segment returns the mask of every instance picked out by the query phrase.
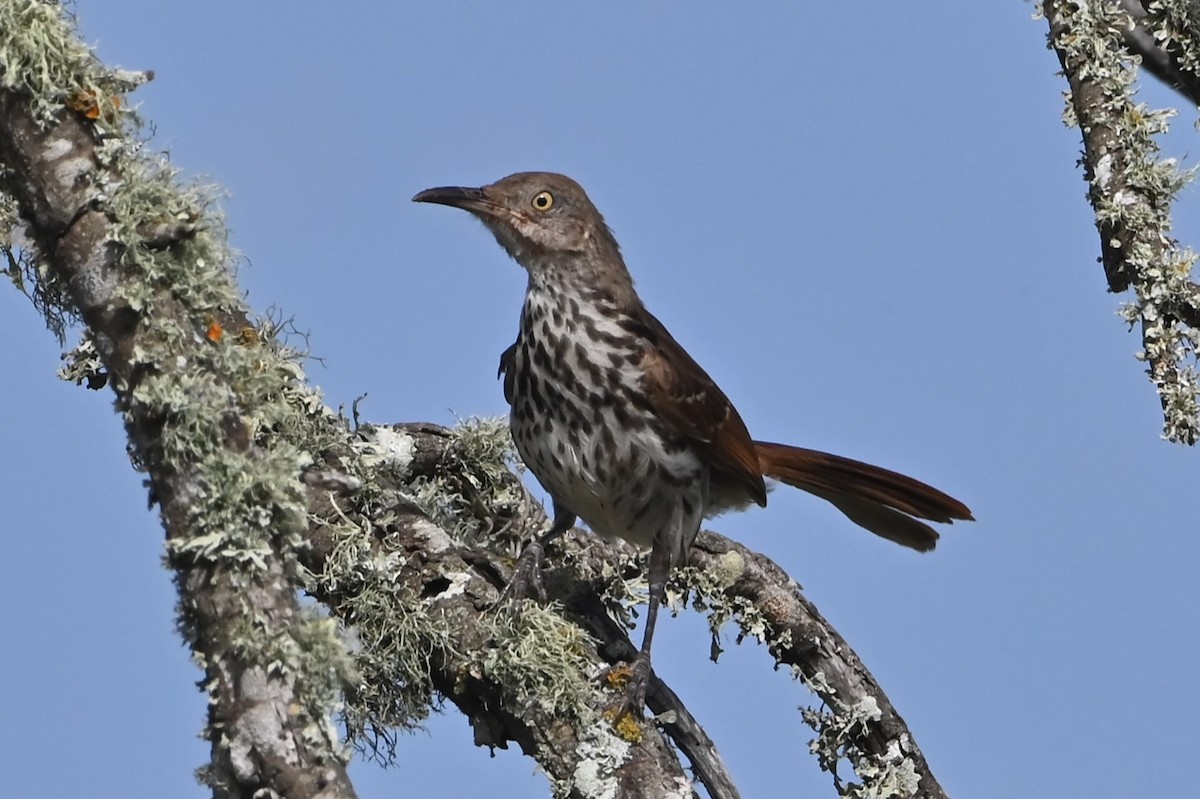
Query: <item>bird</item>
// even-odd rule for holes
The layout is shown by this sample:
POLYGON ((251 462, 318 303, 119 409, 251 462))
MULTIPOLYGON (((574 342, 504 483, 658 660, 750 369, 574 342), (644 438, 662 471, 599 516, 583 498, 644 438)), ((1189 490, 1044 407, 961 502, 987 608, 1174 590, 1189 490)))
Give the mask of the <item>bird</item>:
POLYGON ((443 186, 417 192, 412 201, 456 207, 475 216, 528 275, 516 341, 501 354, 500 367, 513 442, 524 463, 550 496, 553 512, 550 527, 523 550, 509 590, 524 594, 529 576, 537 582, 544 545, 583 520, 593 532, 649 548, 648 605, 642 644, 631 665, 616 715, 643 716, 655 625, 671 569, 684 562, 704 520, 728 510, 767 505, 768 481, 791 485, 830 502, 854 523, 884 538, 918 551, 932 551, 940 535, 928 524, 974 519, 966 504, 912 477, 859 461, 811 449, 755 440, 727 395, 643 304, 611 229, 582 187, 568 176, 550 172, 518 172, 481 187, 443 186))

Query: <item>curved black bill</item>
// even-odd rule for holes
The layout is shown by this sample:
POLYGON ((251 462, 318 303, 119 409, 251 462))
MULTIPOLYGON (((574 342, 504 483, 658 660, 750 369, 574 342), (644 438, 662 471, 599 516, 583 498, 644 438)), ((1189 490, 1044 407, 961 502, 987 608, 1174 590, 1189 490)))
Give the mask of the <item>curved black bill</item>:
POLYGON ((482 190, 478 188, 454 187, 437 187, 421 191, 412 197, 412 202, 432 203, 445 205, 465 209, 478 209, 485 200, 482 190))

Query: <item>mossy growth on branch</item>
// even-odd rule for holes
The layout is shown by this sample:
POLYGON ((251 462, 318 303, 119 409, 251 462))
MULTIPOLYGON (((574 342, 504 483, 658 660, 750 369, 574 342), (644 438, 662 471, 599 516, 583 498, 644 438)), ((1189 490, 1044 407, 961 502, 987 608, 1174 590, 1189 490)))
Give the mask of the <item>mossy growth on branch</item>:
MULTIPOLYGON (((71 18, 56 3, 0 0, 0 85, 26 99, 34 117, 49 131, 67 115, 79 115, 95 128, 91 138, 51 137, 50 147, 75 149, 73 164, 86 167, 77 180, 90 179, 89 194, 80 211, 104 214, 112 262, 83 265, 66 281, 51 252, 38 252, 37 235, 23 245, 36 267, 22 273, 35 282, 39 304, 53 329, 58 319, 78 319, 74 292, 85 292, 96 307, 128 307, 137 313, 119 372, 110 381, 130 435, 130 453, 136 467, 150 473, 154 499, 171 504, 167 560, 176 570, 181 589, 180 626, 215 692, 213 675, 259 672, 287 682, 301 706, 293 715, 303 739, 324 741, 324 750, 338 752, 332 718, 351 667, 333 622, 304 608, 282 615, 266 598, 290 606, 300 582, 298 555, 306 545, 307 516, 300 474, 340 425, 304 380, 299 354, 265 332, 271 324, 236 321, 251 318, 232 274, 237 255, 231 250, 214 187, 184 183, 166 157, 150 150, 123 93, 137 83, 137 76, 104 69, 80 40, 71 18), (220 632, 200 629, 202 615, 194 605, 196 574, 208 590, 223 589, 236 605, 220 632)), ((116 349, 109 330, 90 330, 67 372, 72 379, 109 363, 116 349)), ((10 211, 5 213, 10 253, 13 224, 10 211)), ((214 742, 227 733, 214 729, 205 733, 214 742)))
POLYGON ((467 690, 469 681, 488 682, 500 695, 503 708, 518 718, 533 713, 585 721, 579 728, 595 727, 598 686, 588 678, 593 644, 582 629, 564 619, 559 609, 527 602, 518 611, 503 603, 477 616, 476 601, 495 601, 496 592, 469 600, 470 611, 454 600, 466 591, 489 591, 474 572, 446 570, 456 551, 473 549, 496 535, 498 517, 516 525, 514 514, 531 514, 527 496, 509 467, 513 457, 506 425, 501 420, 466 420, 450 432, 451 439, 442 456, 445 472, 415 479, 409 473, 416 446, 402 429, 366 425, 353 441, 353 456, 338 467, 363 482, 361 488, 337 506, 333 517, 320 520, 333 544, 320 574, 311 576, 315 593, 336 598, 338 616, 344 620, 355 649, 359 679, 348 691, 344 717, 351 740, 384 763, 393 760, 397 731, 418 728, 438 701, 432 674, 452 672, 456 684, 441 687, 452 694, 467 690), (447 554, 423 591, 414 587, 413 573, 423 574, 428 555, 447 554), (498 513, 480 514, 480 508, 499 508, 498 513), (420 550, 422 557, 410 562, 411 553, 420 550))
MULTIPOLYGON (((355 681, 347 687, 343 716, 349 738, 363 749, 371 751, 387 762, 393 753, 395 731, 417 728, 430 712, 435 694, 431 676, 433 660, 441 662, 457 656, 454 622, 443 614, 432 612, 432 601, 411 589, 401 576, 408 562, 400 548, 389 548, 387 538, 377 544, 373 533, 347 518, 328 527, 334 543, 320 575, 313 575, 314 585, 338 597, 337 612, 352 643, 357 674, 355 681)), ((438 530, 431 524, 426 534, 436 537, 438 530)), ((387 518, 373 520, 387 526, 387 518)))
POLYGON ((52 124, 69 100, 89 95, 97 99, 104 96, 102 72, 97 70, 92 53, 80 39, 72 17, 59 3, 8 0, 0 4, 0 37, 0 87, 20 91, 28 95, 34 115, 45 124, 52 124))
POLYGON ((565 620, 556 609, 527 602, 515 613, 500 607, 488 617, 489 638, 492 643, 479 659, 480 673, 502 686, 511 709, 519 714, 526 705, 536 705, 546 714, 559 718, 572 718, 590 722, 597 720, 594 706, 598 688, 587 676, 592 667, 588 651, 595 645, 580 627, 565 620))
POLYGON ((488 417, 466 419, 452 429, 452 439, 443 456, 445 467, 439 474, 420 478, 412 483, 413 499, 419 507, 458 541, 465 544, 484 544, 501 549, 516 558, 523 544, 539 531, 544 516, 532 511, 528 494, 515 475, 524 470, 513 445, 506 417, 488 417))
MULTIPOLYGON (((1187 320, 1200 317, 1200 295, 1191 279, 1197 254, 1172 237, 1171 206, 1194 176, 1194 170, 1181 170, 1174 158, 1161 158, 1157 138, 1167 131, 1174 109, 1152 109, 1137 101, 1138 60, 1124 45, 1123 36, 1135 24, 1126 10, 1117 2, 1072 2, 1068 0, 1044 0, 1040 7, 1050 21, 1050 44, 1058 53, 1072 91, 1068 92, 1063 121, 1081 129, 1085 151, 1083 163, 1107 269, 1116 286, 1132 285, 1136 298, 1121 309, 1123 319, 1141 328, 1143 349, 1137 357, 1146 363, 1164 411, 1163 437, 1190 445, 1200 439, 1200 378, 1195 367, 1200 346, 1200 330, 1187 320)), ((1195 69, 1198 42, 1194 25, 1180 22, 1195 17, 1194 4, 1175 0, 1158 0, 1143 21, 1157 41, 1183 54, 1183 68, 1195 69)))
POLYGON ((1179 66, 1194 75, 1200 77, 1200 4, 1193 0, 1152 0, 1145 5, 1155 40, 1161 47, 1178 56, 1179 66))

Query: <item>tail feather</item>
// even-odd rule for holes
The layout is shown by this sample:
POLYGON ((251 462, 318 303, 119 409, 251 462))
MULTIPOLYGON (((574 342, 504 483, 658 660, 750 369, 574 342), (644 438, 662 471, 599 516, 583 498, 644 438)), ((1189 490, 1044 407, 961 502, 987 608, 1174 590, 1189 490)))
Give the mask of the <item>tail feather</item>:
POLYGON ((907 476, 865 463, 818 451, 773 443, 755 441, 763 474, 827 500, 858 525, 884 538, 920 551, 933 550, 939 535, 933 528, 918 519, 947 523, 957 520, 972 520, 973 516, 965 504, 926 484, 907 476))

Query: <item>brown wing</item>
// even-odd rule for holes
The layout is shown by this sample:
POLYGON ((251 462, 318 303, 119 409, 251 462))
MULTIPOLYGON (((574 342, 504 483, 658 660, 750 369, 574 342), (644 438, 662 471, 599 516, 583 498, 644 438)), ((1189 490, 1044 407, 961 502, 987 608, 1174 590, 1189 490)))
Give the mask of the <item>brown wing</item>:
POLYGON ((517 342, 513 342, 500 356, 499 366, 497 374, 497 378, 503 377, 503 393, 506 401, 511 407, 513 396, 513 385, 515 378, 513 367, 513 363, 517 346, 517 342))
POLYGON ((637 331, 648 342, 640 364, 649 402, 655 413, 677 434, 701 445, 700 450, 712 468, 744 487, 749 498, 761 506, 766 505, 766 491, 757 451, 744 422, 732 404, 712 379, 673 338, 659 320, 642 307, 636 322, 637 331))

